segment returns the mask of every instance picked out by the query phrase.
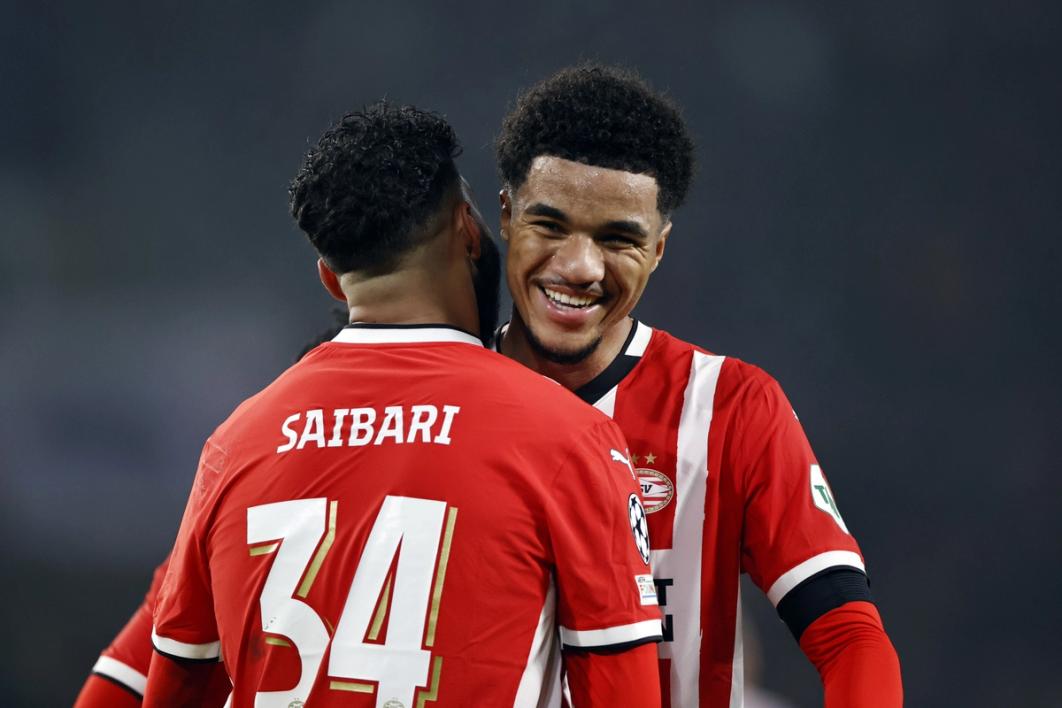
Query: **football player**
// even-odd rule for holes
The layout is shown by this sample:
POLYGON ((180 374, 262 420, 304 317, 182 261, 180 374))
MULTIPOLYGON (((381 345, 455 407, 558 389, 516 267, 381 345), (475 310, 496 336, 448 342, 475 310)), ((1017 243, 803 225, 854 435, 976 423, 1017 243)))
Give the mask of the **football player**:
POLYGON ((632 73, 605 66, 585 65, 560 71, 522 94, 504 121, 496 146, 501 181, 501 236, 508 244, 506 272, 515 310, 500 336, 500 352, 554 379, 614 419, 627 437, 648 513, 655 579, 665 618, 665 641, 659 646, 664 705, 730 707, 742 705, 740 573, 747 573, 766 595, 822 678, 827 706, 899 707, 903 701, 899 663, 871 597, 864 559, 789 401, 776 381, 759 368, 735 358, 715 354, 633 319, 630 314, 665 253, 673 228, 672 216, 686 195, 692 172, 692 143, 677 107, 632 73))
POLYGON ((554 383, 482 347, 480 309, 498 283, 493 244, 464 189, 453 160, 459 149, 451 128, 437 115, 380 103, 344 117, 310 151, 291 188, 291 211, 320 256, 318 271, 327 291, 346 304, 352 323, 238 408, 207 441, 154 610, 152 657, 144 706, 200 705, 215 675, 209 663, 224 659, 233 706, 370 705, 387 708, 432 702, 440 706, 549 704, 562 662, 578 705, 660 705, 655 647, 662 629, 650 564, 646 519, 625 443, 616 424, 554 383))

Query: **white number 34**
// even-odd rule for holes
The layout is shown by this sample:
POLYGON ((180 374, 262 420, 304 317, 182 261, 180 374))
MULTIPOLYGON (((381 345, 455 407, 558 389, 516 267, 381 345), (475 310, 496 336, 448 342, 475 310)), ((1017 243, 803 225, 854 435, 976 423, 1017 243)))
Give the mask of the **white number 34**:
MULTIPOLYGON (((338 502, 320 498, 287 501, 252 507, 247 510, 247 542, 252 556, 277 553, 260 596, 262 631, 287 638, 300 654, 301 674, 298 684, 290 690, 258 692, 255 699, 256 708, 287 708, 304 703, 318 675, 323 656, 331 642, 327 676, 349 681, 330 681, 330 689, 376 694, 376 708, 409 708, 437 698, 441 656, 432 665, 430 648, 434 642, 439 605, 457 510, 440 501, 394 496, 385 497, 359 561, 334 636, 330 637, 322 618, 304 601, 334 540, 338 502), (376 639, 390 607, 385 643, 365 642, 376 639), (392 579, 389 572, 401 542, 401 549, 392 579)), ((272 644, 288 644, 274 638, 272 644)))

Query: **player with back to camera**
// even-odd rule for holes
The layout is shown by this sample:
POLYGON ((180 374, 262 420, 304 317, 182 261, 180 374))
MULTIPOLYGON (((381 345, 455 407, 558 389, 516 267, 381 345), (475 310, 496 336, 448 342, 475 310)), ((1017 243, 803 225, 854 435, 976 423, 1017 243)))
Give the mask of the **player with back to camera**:
MULTIPOLYGON (((717 356, 629 318, 663 252, 672 227, 671 215, 685 197, 692 171, 692 144, 678 109, 631 74, 608 67, 587 66, 560 72, 525 93, 506 120, 497 146, 502 181, 502 235, 509 243, 506 270, 515 308, 500 351, 548 375, 615 418, 631 442, 647 508, 660 601, 665 612, 665 641, 660 647, 663 699, 671 706, 740 706, 742 693, 739 574, 746 571, 765 592, 822 678, 827 706, 899 706, 903 700, 899 664, 870 597, 863 560, 791 407, 775 381, 759 369, 733 358, 717 356)), ((125 646, 123 657, 149 653, 143 620, 138 628, 125 630, 112 647, 125 646)), ((97 670, 116 682, 115 671, 97 663, 97 670)))
POLYGON ((742 705, 740 574, 745 571, 766 594, 821 676, 827 707, 894 707, 903 704, 899 662, 871 598, 863 559, 792 408, 776 381, 758 368, 734 358, 716 355, 633 319, 630 314, 663 255, 673 228, 672 214, 685 197, 692 173, 692 142, 677 107, 632 73, 607 66, 586 65, 563 70, 522 94, 504 121, 496 146, 501 181, 501 235, 508 244, 506 271, 514 306, 511 322, 501 331, 499 351, 552 378, 615 419, 629 441, 649 521, 654 572, 665 620, 665 641, 659 646, 664 705, 727 708, 742 705))
POLYGON ((201 663, 220 658, 233 682, 232 706, 371 705, 386 707, 541 704, 558 685, 558 637, 565 647, 563 665, 579 705, 659 705, 655 645, 662 635, 638 490, 617 425, 552 382, 484 348, 474 332, 492 324, 480 312, 498 285, 492 241, 465 193, 453 160, 458 150, 452 129, 435 114, 378 104, 345 117, 312 148, 292 186, 292 212, 320 255, 320 278, 331 294, 347 303, 352 323, 239 407, 208 439, 154 611, 153 656, 144 701, 145 706, 197 705, 212 672, 201 663))

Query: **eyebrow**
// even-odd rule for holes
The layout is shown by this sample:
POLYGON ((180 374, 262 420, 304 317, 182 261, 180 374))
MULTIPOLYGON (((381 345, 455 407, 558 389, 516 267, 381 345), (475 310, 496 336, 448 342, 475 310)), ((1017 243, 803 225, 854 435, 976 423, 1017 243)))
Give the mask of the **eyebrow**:
MULTIPOLYGON (((552 206, 540 202, 536 202, 526 208, 524 213, 528 215, 546 217, 562 222, 569 222, 569 217, 565 212, 552 206)), ((614 220, 604 224, 600 230, 615 231, 621 231, 644 238, 648 238, 649 234, 641 224, 631 220, 614 220)))
POLYGON ((539 202, 536 202, 525 209, 525 214, 550 218, 560 221, 569 221, 567 214, 559 209, 539 202))
POLYGON ((629 220, 619 220, 615 221, 611 221, 605 224, 602 230, 621 231, 644 238, 648 238, 648 233, 639 223, 629 220))

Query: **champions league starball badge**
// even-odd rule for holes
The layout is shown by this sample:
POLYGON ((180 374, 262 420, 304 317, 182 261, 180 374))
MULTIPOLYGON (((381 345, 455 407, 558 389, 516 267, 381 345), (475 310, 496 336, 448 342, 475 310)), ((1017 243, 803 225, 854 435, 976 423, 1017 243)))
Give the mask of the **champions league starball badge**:
POLYGON ((650 561, 649 548, 649 537, 645 510, 636 494, 630 494, 628 501, 628 512, 629 520, 636 547, 644 563, 648 566, 650 561))

